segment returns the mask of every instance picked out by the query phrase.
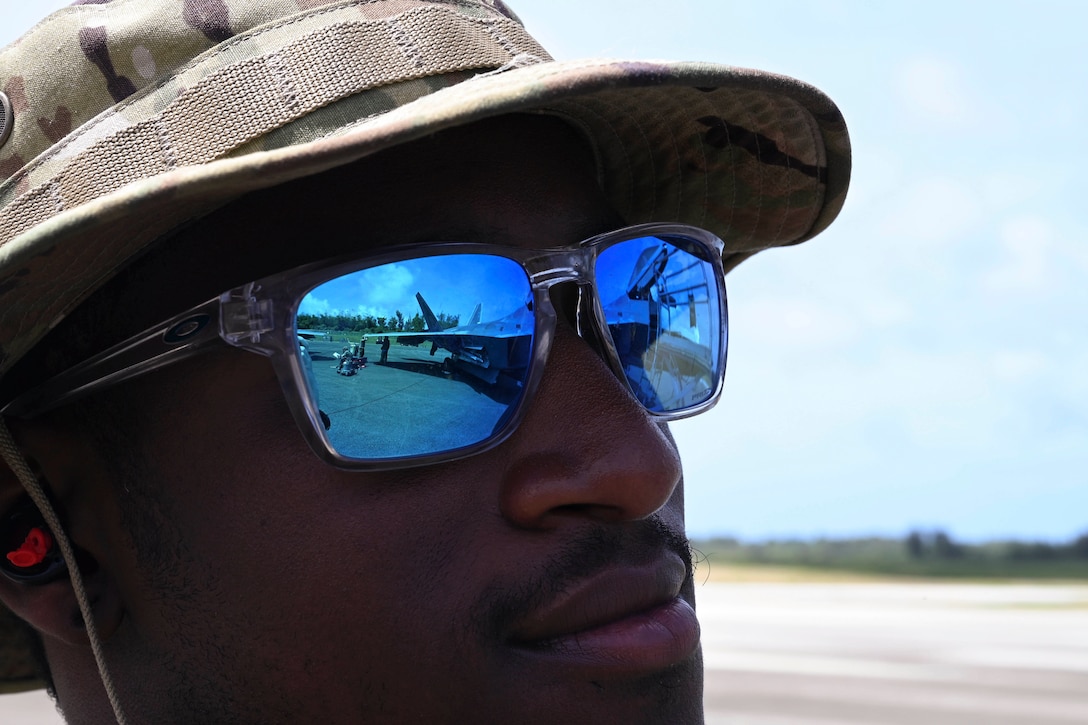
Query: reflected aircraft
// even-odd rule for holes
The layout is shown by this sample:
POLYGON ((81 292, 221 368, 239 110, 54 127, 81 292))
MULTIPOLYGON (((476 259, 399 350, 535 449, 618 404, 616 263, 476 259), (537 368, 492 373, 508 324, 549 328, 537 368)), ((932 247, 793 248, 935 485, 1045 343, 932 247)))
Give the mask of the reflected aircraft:
POLYGON ((297 329, 296 333, 299 338, 307 340, 322 339, 330 339, 330 333, 325 330, 297 329))
MULTIPOLYGON (((501 374, 520 372, 528 366, 530 360, 533 319, 529 303, 507 316, 485 323, 481 322, 482 304, 476 304, 467 324, 444 329, 420 292, 415 295, 425 321, 427 332, 413 332, 369 333, 363 337, 372 338, 388 336, 409 345, 417 345, 426 341, 431 341, 430 355, 434 356, 439 349, 447 350, 451 355, 442 362, 448 372, 456 370, 470 374, 490 384, 496 383, 501 374)), ((520 374, 512 376, 520 379, 520 374)))

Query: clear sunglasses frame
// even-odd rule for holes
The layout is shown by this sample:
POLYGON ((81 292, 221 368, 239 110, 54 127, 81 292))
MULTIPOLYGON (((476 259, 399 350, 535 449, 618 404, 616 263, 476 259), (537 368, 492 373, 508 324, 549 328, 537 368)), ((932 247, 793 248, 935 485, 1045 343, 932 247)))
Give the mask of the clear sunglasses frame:
POLYGON ((634 398, 606 322, 594 279, 597 255, 616 244, 643 237, 661 237, 677 247, 711 264, 717 288, 720 326, 716 365, 718 374, 707 397, 700 403, 675 411, 660 412, 643 407, 651 417, 664 421, 690 417, 713 407, 720 397, 727 353, 728 331, 727 303, 722 262, 723 242, 710 232, 684 224, 640 224, 598 235, 567 248, 529 249, 475 243, 435 242, 391 247, 381 251, 309 264, 238 286, 142 332, 78 364, 9 402, 0 413, 28 419, 122 382, 227 344, 270 359, 288 406, 306 442, 322 461, 344 470, 387 470, 465 458, 499 445, 517 429, 540 382, 559 318, 550 296, 554 285, 574 282, 578 291, 574 331, 594 348, 634 398), (501 428, 482 441, 452 450, 398 458, 358 459, 343 456, 334 449, 326 435, 319 407, 308 392, 306 362, 301 354, 295 321, 302 298, 320 284, 350 272, 404 260, 450 254, 482 254, 507 258, 519 264, 528 273, 535 321, 531 359, 520 398, 501 428))

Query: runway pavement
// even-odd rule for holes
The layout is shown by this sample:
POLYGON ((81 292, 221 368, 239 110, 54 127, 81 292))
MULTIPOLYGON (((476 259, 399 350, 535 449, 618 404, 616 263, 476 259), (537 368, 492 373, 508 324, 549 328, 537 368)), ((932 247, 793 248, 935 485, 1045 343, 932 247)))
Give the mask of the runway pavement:
POLYGON ((919 584, 705 584, 698 591, 706 670, 707 724, 714 725, 821 725, 833 723, 1038 725, 1088 722, 1088 586, 919 584))
MULTIPOLYGON (((1049 725, 1088 723, 1088 585, 858 584, 705 584, 697 587, 706 666, 707 725, 828 725, 832 724, 1005 725, 1049 725)), ((54 725, 61 722, 43 694, 0 697, 0 722, 16 725, 54 725)))

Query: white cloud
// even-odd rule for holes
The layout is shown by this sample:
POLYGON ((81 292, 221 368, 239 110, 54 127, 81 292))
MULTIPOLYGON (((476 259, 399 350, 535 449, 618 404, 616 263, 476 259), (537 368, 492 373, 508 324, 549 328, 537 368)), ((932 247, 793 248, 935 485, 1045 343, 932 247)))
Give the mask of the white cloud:
MULTIPOLYGON (((356 277, 348 287, 338 286, 334 283, 316 288, 331 296, 320 298, 311 293, 305 296, 299 307, 300 313, 318 315, 326 314, 335 315, 341 314, 390 318, 398 307, 403 308, 405 299, 411 299, 411 290, 415 281, 411 272, 402 265, 390 264, 371 269, 356 277)), ((400 310, 410 315, 410 310, 400 310)))
POLYGON ((984 221, 983 206, 978 191, 963 181, 947 177, 931 177, 920 179, 908 188, 894 201, 891 209, 887 211, 880 229, 882 236, 909 240, 913 246, 919 243, 935 244, 960 239, 984 221))
POLYGON ((782 348, 808 348, 830 346, 838 346, 857 336, 857 323, 848 316, 841 314, 831 307, 809 299, 778 297, 768 297, 745 303, 743 309, 745 335, 782 348))
POLYGON ((360 297, 367 301, 366 309, 391 309, 397 305, 402 304, 405 298, 411 299, 411 289, 414 283, 414 278, 412 273, 406 266, 394 263, 380 266, 367 271, 365 275, 360 275, 358 281, 360 297))
POLYGON ((313 315, 317 316, 327 314, 334 314, 327 299, 318 299, 312 294, 307 294, 299 304, 299 314, 313 315))
POLYGON ((889 297, 876 300, 866 300, 857 311, 870 328, 891 328, 913 320, 915 316, 912 307, 904 301, 889 297))
POLYGON ((1021 294, 1035 292, 1050 288, 1053 282, 1050 262, 1055 231, 1047 220, 1037 217, 1024 216, 1012 219, 1002 224, 998 232, 1003 251, 1003 257, 998 265, 987 271, 983 277, 983 287, 991 292, 1001 294, 1021 294))
POLYGON ((1030 350, 1003 350, 995 353, 992 359, 992 374, 997 380, 1011 383, 1022 382, 1038 377, 1048 369, 1048 358, 1038 351, 1030 350))
POLYGON ((930 57, 919 57, 907 61, 898 69, 897 88, 907 110, 917 121, 927 125, 934 125, 958 129, 970 127, 978 115, 971 100, 973 93, 967 84, 961 67, 946 60, 930 57))
POLYGON ((1039 171, 1033 169, 1028 171, 1018 167, 1014 169, 1006 168, 983 175, 977 181, 984 202, 989 209, 1008 209, 1042 197, 1051 197, 1055 195, 1054 180, 1044 180, 1039 171))

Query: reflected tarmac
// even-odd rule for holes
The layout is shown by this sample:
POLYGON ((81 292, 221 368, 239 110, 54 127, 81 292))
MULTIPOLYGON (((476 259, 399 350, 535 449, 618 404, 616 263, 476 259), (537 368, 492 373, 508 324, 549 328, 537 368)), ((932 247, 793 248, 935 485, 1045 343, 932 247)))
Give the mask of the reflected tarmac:
POLYGON ((314 384, 318 391, 319 407, 327 414, 331 426, 328 434, 332 443, 344 454, 366 458, 380 453, 393 456, 412 455, 427 452, 418 448, 418 425, 425 424, 428 432, 427 439, 434 449, 454 449, 473 444, 490 436, 495 428, 501 426, 509 409, 520 395, 521 388, 512 380, 500 375, 493 384, 448 366, 449 352, 439 349, 432 357, 429 343, 418 347, 396 344, 390 346, 387 363, 379 362, 379 345, 368 344, 367 364, 352 375, 339 374, 333 353, 342 349, 344 343, 316 340, 308 343, 314 384))
MULTIPOLYGON (((944 725, 1056 725, 1088 722, 1088 585, 849 584, 706 583, 697 587, 706 669, 706 722, 710 725, 828 725, 833 724, 944 725)), ((43 693, 0 696, 0 722, 24 725, 57 725, 62 722, 43 693)))

